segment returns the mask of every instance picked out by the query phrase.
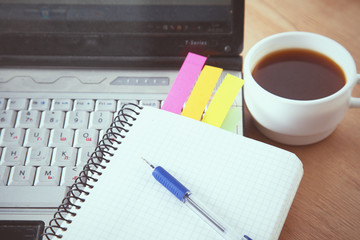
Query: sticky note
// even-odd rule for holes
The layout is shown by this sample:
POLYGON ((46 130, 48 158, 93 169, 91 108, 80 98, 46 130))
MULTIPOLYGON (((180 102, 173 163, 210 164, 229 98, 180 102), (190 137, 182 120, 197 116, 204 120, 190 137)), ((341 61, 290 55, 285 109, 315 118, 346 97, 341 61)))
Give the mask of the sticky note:
POLYGON ((237 108, 231 107, 228 112, 221 126, 221 128, 227 130, 231 132, 235 132, 237 124, 242 120, 242 112, 241 108, 237 108))
POLYGON ((223 70, 220 68, 205 65, 199 76, 182 112, 181 115, 192 118, 196 120, 201 120, 202 115, 207 104, 209 100, 217 82, 223 70))
POLYGON ((206 112, 205 113, 202 121, 217 127, 221 127, 222 124, 231 106, 237 95, 244 83, 244 80, 241 79, 230 74, 227 74, 219 88, 215 94, 206 112))
POLYGON ((188 53, 187 57, 186 57, 172 86, 163 104, 162 109, 173 113, 180 114, 184 105, 190 94, 193 88, 195 83, 198 78, 207 58, 193 53, 188 53))

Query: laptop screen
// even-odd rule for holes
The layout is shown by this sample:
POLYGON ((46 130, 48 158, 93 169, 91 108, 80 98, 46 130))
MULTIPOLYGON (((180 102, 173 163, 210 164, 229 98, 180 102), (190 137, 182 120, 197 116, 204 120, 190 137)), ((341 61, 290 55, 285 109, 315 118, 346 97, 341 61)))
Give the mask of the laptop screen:
POLYGON ((21 1, 9 0, 9 4, 1 7, 0 12, 2 23, 1 32, 41 32, 45 33, 52 32, 85 32, 102 33, 106 32, 119 33, 141 33, 146 34, 159 33, 168 33, 172 34, 177 33, 229 33, 231 30, 231 0, 208 0, 204 1, 182 0, 151 1, 131 0, 124 0, 118 1, 110 0, 104 1, 90 0, 82 1, 78 0, 70 1, 63 1, 60 5, 59 1, 51 0, 21 1))
POLYGON ((123 56, 184 56, 190 51, 209 56, 238 56, 243 46, 243 24, 244 0, 104 0, 100 1, 94 0, 0 0, 0 55, 5 56, 73 56, 101 57, 108 56, 116 57, 123 56))

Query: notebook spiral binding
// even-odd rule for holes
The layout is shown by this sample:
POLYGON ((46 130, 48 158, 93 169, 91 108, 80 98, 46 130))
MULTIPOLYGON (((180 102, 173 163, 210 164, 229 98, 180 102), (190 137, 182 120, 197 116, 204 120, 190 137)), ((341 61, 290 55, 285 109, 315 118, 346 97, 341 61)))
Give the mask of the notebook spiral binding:
POLYGON ((42 234, 43 239, 51 239, 54 237, 61 239, 62 235, 58 233, 59 230, 66 231, 66 227, 61 226, 64 221, 70 225, 72 221, 70 218, 76 217, 76 211, 80 209, 82 203, 86 201, 86 196, 90 194, 90 190, 95 186, 91 183, 97 183, 97 176, 101 175, 103 170, 106 168, 106 164, 110 162, 110 160, 106 158, 113 156, 113 151, 117 150, 116 145, 121 144, 121 139, 125 138, 126 133, 132 125, 132 121, 136 121, 136 116, 132 115, 138 115, 143 107, 130 103, 123 106, 114 119, 96 148, 89 158, 89 159, 76 179, 70 190, 62 201, 49 224, 45 229, 43 235, 42 234))

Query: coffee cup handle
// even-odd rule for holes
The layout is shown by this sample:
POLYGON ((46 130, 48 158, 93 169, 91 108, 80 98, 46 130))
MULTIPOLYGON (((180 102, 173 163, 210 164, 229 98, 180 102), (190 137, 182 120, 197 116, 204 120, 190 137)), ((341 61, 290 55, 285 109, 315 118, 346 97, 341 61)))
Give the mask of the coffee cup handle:
MULTIPOLYGON (((355 107, 353 108, 357 107, 360 107, 360 98, 351 97, 350 102, 350 107, 355 107)), ((360 74, 357 74, 357 84, 359 84, 360 86, 360 74)))

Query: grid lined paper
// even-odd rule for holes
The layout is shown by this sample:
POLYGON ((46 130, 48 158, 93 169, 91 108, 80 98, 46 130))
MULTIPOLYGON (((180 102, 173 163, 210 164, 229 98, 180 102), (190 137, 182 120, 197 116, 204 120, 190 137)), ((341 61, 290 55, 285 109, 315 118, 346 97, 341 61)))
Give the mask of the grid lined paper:
POLYGON ((215 240, 223 238, 163 187, 152 177, 151 168, 141 160, 142 156, 153 164, 162 166, 189 189, 215 213, 235 229, 241 236, 245 234, 256 240, 264 240, 277 239, 279 235, 303 173, 302 163, 294 154, 217 128, 198 121, 161 110, 145 107, 121 144, 92 190, 76 216, 63 234, 63 239, 131 239, 144 240, 180 239, 215 240))

